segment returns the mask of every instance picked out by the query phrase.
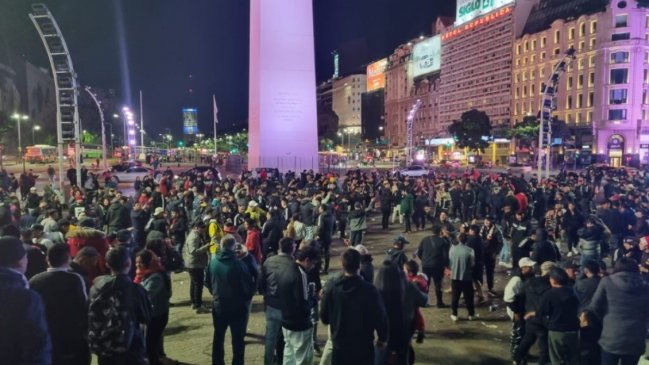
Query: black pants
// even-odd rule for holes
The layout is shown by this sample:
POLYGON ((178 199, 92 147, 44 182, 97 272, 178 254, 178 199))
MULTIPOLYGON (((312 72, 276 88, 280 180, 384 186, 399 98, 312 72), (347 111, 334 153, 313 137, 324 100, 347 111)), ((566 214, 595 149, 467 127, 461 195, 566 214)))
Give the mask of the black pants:
POLYGON ((403 214, 404 218, 405 226, 405 230, 406 232, 410 232, 411 230, 411 213, 409 212, 403 214))
POLYGON ((383 209, 381 210, 382 214, 382 228, 384 229, 388 229, 389 227, 389 219, 392 212, 392 209, 383 209))
POLYGON ((146 349, 150 364, 155 365, 161 364, 160 357, 163 356, 163 350, 162 346, 163 342, 163 332, 167 325, 169 317, 169 312, 159 316, 153 317, 147 326, 146 331, 146 349))
POLYGON ((340 234, 340 238, 342 239, 346 238, 345 232, 346 228, 346 223, 347 225, 346 219, 340 219, 338 222, 338 226, 340 234))
POLYGON ((193 306, 202 306, 202 297, 204 281, 204 268, 192 268, 187 270, 190 276, 190 299, 193 306))
POLYGON ((79 341, 73 341, 69 343, 62 344, 53 342, 52 357, 52 365, 91 365, 91 353, 87 343, 84 339, 79 341))
POLYGON ((539 355, 538 364, 547 364, 550 362, 548 344, 548 331, 542 324, 533 319, 527 321, 525 325, 525 334, 514 356, 514 360, 519 361, 523 361, 528 355, 530 349, 534 344, 538 339, 539 355))
POLYGON ((452 288, 452 303, 451 301, 452 313, 453 315, 457 316, 460 296, 462 295, 464 297, 469 315, 470 316, 475 316, 474 301, 474 293, 472 281, 468 281, 452 280, 451 284, 452 288))
POLYGON ((328 273, 330 262, 330 253, 331 241, 320 240, 320 244, 323 258, 324 258, 324 266, 323 270, 328 273))
POLYGON ((494 274, 496 263, 496 259, 490 255, 488 254, 489 255, 485 255, 484 260, 485 271, 487 279, 487 287, 489 291, 493 290, 494 286, 494 274))
POLYGON ((212 311, 214 331, 212 349, 212 365, 225 365, 224 358, 225 352, 224 345, 226 330, 230 327, 232 348, 232 365, 244 365, 245 345, 244 340, 245 336, 248 313, 237 315, 229 315, 218 313, 212 311))
POLYGON ((471 222, 471 221, 473 217, 473 207, 468 205, 463 204, 462 214, 462 218, 463 222, 471 222))
POLYGON ((428 276, 428 285, 430 288, 431 280, 434 284, 435 288, 436 301, 437 305, 442 305, 443 301, 442 281, 444 276, 444 266, 440 267, 423 267, 422 271, 428 276))
POLYGON ((425 219, 425 212, 423 209, 419 210, 420 209, 415 209, 413 216, 414 223, 416 228, 418 229, 422 229, 422 231, 425 227, 426 220, 425 219))

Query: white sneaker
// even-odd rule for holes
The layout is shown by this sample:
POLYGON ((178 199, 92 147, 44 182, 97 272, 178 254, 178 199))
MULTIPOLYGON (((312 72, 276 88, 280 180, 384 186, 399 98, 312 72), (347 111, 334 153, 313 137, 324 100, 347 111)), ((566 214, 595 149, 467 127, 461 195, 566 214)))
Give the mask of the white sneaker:
POLYGON ((579 253, 578 249, 574 247, 573 246, 572 253, 574 253, 574 255, 578 255, 579 253))
POLYGON ((566 256, 567 257, 571 257, 575 254, 571 251, 569 251, 566 256))
POLYGON ((452 315, 450 316, 453 322, 457 322, 458 321, 458 317, 456 315, 452 315))
POLYGON ((470 321, 472 321, 478 318, 480 316, 477 313, 473 316, 469 316, 468 319, 470 321))

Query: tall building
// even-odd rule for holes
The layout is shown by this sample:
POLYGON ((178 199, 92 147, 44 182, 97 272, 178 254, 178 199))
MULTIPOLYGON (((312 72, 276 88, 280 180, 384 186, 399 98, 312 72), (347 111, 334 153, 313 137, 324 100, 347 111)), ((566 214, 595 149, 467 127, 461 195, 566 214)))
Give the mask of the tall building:
POLYGON ((385 132, 388 144, 393 147, 404 147, 406 143, 406 122, 409 111, 416 99, 413 91, 414 87, 412 79, 411 55, 414 43, 409 41, 409 43, 398 46, 392 54, 388 58, 388 64, 385 73, 385 132))
POLYGON ((332 108, 339 118, 339 130, 343 133, 361 136, 361 94, 366 92, 366 87, 367 79, 365 74, 354 74, 334 80, 333 79, 332 94, 332 108))
POLYGON ((567 49, 574 47, 576 51, 576 58, 560 81, 556 96, 556 117, 566 121, 575 138, 576 149, 583 156, 596 155, 598 161, 607 162, 615 166, 632 163, 649 163, 649 122, 646 117, 649 110, 648 86, 649 82, 649 9, 643 6, 643 2, 619 0, 542 0, 534 9, 525 27, 523 36, 516 41, 512 48, 514 56, 512 91, 512 123, 520 122, 525 115, 536 115, 540 108, 542 85, 551 75, 558 60, 567 49))
POLYGON ((519 1, 516 5, 514 0, 502 0, 487 2, 476 2, 472 0, 458 0, 455 25, 442 34, 442 76, 440 90, 440 103, 439 120, 441 128, 445 131, 453 121, 459 119, 462 113, 472 109, 477 109, 487 113, 496 128, 510 125, 512 58, 512 46, 516 34, 520 32, 535 1, 519 1))
POLYGON ((384 139, 384 131, 385 125, 384 120, 385 116, 384 101, 384 90, 382 89, 377 90, 364 93, 361 96, 362 114, 361 112, 362 130, 361 136, 363 140, 368 140, 372 143, 382 143, 384 139))

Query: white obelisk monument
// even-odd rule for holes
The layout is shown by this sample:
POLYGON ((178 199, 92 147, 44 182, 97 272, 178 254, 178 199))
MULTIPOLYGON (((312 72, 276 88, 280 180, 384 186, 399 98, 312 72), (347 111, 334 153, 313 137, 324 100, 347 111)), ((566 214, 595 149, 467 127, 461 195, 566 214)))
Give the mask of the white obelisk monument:
POLYGON ((277 168, 284 172, 289 170, 298 172, 311 169, 317 171, 319 166, 318 151, 315 65, 314 46, 313 13, 312 0, 251 0, 250 21, 250 75, 249 108, 249 145, 248 168, 265 167, 277 168))

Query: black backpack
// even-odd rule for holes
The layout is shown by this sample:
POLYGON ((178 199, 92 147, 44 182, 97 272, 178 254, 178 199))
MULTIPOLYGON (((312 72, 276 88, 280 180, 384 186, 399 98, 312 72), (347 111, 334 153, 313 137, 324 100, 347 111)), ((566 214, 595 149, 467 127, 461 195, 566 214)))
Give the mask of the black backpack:
POLYGON ((88 335, 91 351, 100 356, 109 356, 126 352, 130 349, 135 332, 135 324, 130 311, 129 304, 129 300, 132 296, 127 291, 131 288, 126 288, 115 285, 116 282, 113 278, 113 282, 107 284, 99 290, 98 294, 91 299, 89 306, 89 330, 88 335))

